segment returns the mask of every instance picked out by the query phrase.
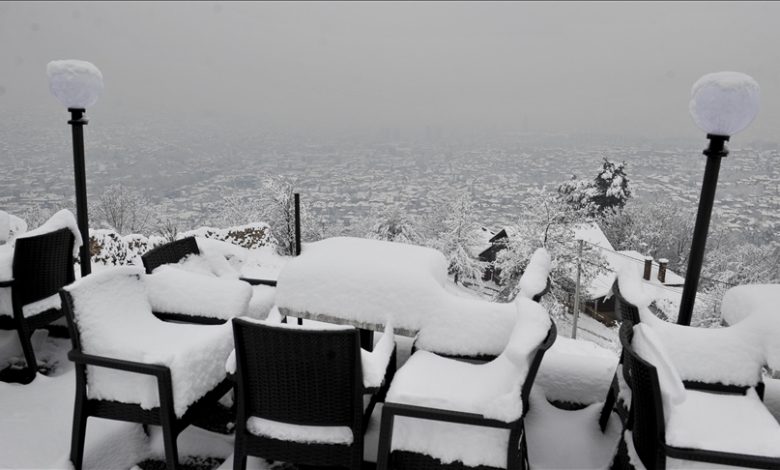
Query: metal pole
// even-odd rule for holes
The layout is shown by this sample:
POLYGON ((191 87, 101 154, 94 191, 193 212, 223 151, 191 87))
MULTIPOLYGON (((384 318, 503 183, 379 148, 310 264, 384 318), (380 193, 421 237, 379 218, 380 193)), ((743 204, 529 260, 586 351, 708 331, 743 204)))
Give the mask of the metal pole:
POLYGON ((72 126, 75 182, 77 217, 77 223, 82 239, 82 245, 80 248, 80 256, 81 276, 84 277, 91 273, 89 232, 87 201, 84 149, 83 126, 88 123, 88 119, 84 116, 85 110, 81 109, 69 108, 68 110, 71 114, 71 120, 67 122, 72 126))
POLYGON ((693 235, 689 260, 677 323, 683 325, 690 325, 703 261, 711 215, 717 184, 721 159, 726 157, 729 153, 724 143, 729 140, 728 136, 708 135, 707 136, 710 140, 709 147, 702 152, 707 158, 700 199, 693 235))
POLYGON ((295 251, 294 255, 296 256, 300 255, 301 251, 301 239, 300 216, 300 197, 299 193, 294 193, 294 202, 295 206, 294 210, 295 222, 295 251))
POLYGON ((577 274, 575 290, 575 294, 572 333, 572 339, 576 339, 577 328, 579 312, 580 308, 580 292, 581 270, 581 264, 583 245, 583 240, 578 240, 577 274))

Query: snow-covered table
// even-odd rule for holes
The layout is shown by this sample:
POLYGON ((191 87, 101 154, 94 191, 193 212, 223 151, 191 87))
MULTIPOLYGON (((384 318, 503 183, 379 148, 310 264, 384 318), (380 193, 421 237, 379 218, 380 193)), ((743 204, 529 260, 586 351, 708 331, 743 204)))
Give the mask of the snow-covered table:
POLYGON ((480 299, 457 296, 449 288, 452 283, 447 274, 447 261, 443 254, 435 249, 399 243, 348 237, 336 237, 304 245, 301 255, 291 259, 279 274, 276 296, 276 304, 283 315, 354 326, 363 330, 382 331, 386 323, 392 322, 396 334, 413 337, 426 324, 446 322, 466 316, 470 318, 489 318, 505 310, 515 312, 515 306, 488 302, 480 299))

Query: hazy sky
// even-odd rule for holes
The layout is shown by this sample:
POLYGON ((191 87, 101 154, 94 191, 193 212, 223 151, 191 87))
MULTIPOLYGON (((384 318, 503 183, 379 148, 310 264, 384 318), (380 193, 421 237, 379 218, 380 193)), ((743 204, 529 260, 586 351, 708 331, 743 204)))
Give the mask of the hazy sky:
POLYGON ((475 3, 247 3, 180 2, 158 3, 3 2, 0 6, 0 105, 4 118, 30 110, 55 114, 64 112, 48 91, 44 66, 51 59, 74 58, 93 61, 104 73, 105 91, 97 105, 87 113, 94 119, 136 119, 144 114, 169 119, 208 115, 227 124, 234 122, 279 129, 372 132, 385 127, 412 128, 439 127, 444 130, 477 129, 512 131, 614 134, 655 138, 699 136, 687 112, 691 84, 704 73, 733 69, 751 74, 762 86, 762 112, 743 138, 780 141, 780 3, 739 2, 475 3))

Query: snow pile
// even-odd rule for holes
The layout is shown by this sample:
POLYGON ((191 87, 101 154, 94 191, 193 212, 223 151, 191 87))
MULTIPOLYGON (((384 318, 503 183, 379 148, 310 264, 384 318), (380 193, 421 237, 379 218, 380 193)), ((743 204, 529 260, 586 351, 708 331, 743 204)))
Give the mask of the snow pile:
POLYGON ((83 109, 89 108, 97 102, 99 96, 103 90, 103 76, 99 69, 90 62, 78 60, 55 60, 47 63, 47 73, 51 92, 66 108, 83 109))
POLYGON ((717 72, 702 76, 692 87, 689 109, 695 123, 708 134, 731 136, 745 129, 755 118, 759 109, 759 99, 760 89, 758 83, 751 77, 743 73, 735 72, 717 72))
POLYGON ((623 298, 638 308, 647 307, 653 300, 651 296, 645 291, 642 278, 638 268, 632 263, 625 263, 618 271, 617 276, 620 292, 623 298))
POLYGON ((53 232, 67 227, 73 233, 75 240, 73 248, 73 257, 77 258, 79 254, 79 249, 82 244, 82 238, 76 222, 75 216, 68 209, 63 209, 52 215, 49 219, 36 229, 24 233, 18 236, 16 239, 29 238, 53 232))
MULTIPOLYGON (((474 364, 445 358, 426 351, 418 351, 397 371, 387 395, 387 401, 391 402, 480 414, 488 418, 511 422, 522 416, 523 408, 521 389, 527 375, 534 352, 547 335, 551 321, 543 308, 527 299, 520 300, 531 304, 526 307, 527 321, 517 322, 504 352, 493 361, 483 364, 474 364)), ((486 465, 500 467, 506 467, 508 431, 449 423, 397 417, 393 433, 392 449, 416 452, 436 457, 446 463, 460 461, 469 466, 486 465)))
POLYGON ((527 298, 532 298, 536 295, 541 293, 546 288, 551 267, 551 257, 547 250, 543 248, 538 248, 533 254, 524 272, 519 281, 520 295, 527 298))
MULTIPOLYGON (((189 405, 213 388, 225 378, 224 364, 232 348, 232 329, 230 324, 212 326, 181 324, 163 322, 154 317, 147 297, 142 268, 120 267, 97 272, 65 288, 73 295, 75 319, 78 325, 84 353, 145 363, 165 365, 171 369, 175 414, 181 417, 189 405)), ((159 406, 157 380, 153 377, 97 367, 88 366, 88 398, 111 400, 140 404, 144 410, 159 406)))
POLYGON ((570 339, 559 335, 551 348, 547 351, 541 364, 535 384, 541 387, 544 391, 547 399, 555 401, 584 404, 590 404, 600 402, 605 399, 617 366, 618 358, 615 353, 596 344, 588 341, 570 339))
POLYGON ((155 312, 184 314, 222 319, 228 319, 245 315, 252 295, 252 288, 245 282, 188 272, 168 265, 163 265, 154 270, 152 274, 146 276, 149 302, 155 312))
POLYGON ((394 330, 391 324, 386 325, 382 336, 371 352, 361 349, 361 363, 363 383, 365 388, 378 388, 383 384, 388 366, 396 346, 394 339, 394 330))
POLYGON ((756 284, 752 285, 742 285, 731 288, 724 294, 721 305, 721 312, 723 320, 730 325, 734 325, 755 312, 758 313, 776 314, 778 305, 780 305, 780 285, 776 284, 756 284))

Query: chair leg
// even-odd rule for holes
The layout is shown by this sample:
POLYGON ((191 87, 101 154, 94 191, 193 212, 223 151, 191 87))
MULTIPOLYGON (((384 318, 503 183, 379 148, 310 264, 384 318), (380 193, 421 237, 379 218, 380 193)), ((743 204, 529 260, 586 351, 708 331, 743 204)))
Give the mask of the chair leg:
POLYGON ((522 447, 521 439, 524 435, 523 429, 514 428, 509 430, 509 434, 507 456, 507 470, 521 470, 521 463, 525 457, 522 447))
POLYGON ((600 414, 599 423, 602 434, 606 429, 607 425, 617 399, 618 388, 617 377, 617 371, 613 378, 607 396, 600 414))
POLYGON ((77 395, 74 410, 71 443, 70 458, 75 470, 81 470, 83 461, 83 457, 85 442, 85 435, 88 416, 85 412, 84 405, 84 400, 82 396, 77 395))
POLYGON ((243 431, 239 429, 236 429, 234 448, 233 470, 245 470, 247 463, 247 456, 245 439, 243 435, 243 431))
POLYGON ((23 324, 18 327, 17 331, 24 355, 26 363, 25 373, 22 379, 22 383, 27 384, 33 381, 37 374, 37 362, 31 340, 32 332, 26 325, 23 324))
POLYGON ((377 458, 376 470, 388 470, 391 448, 394 420, 395 415, 393 414, 391 409, 383 406, 381 422, 377 458))

